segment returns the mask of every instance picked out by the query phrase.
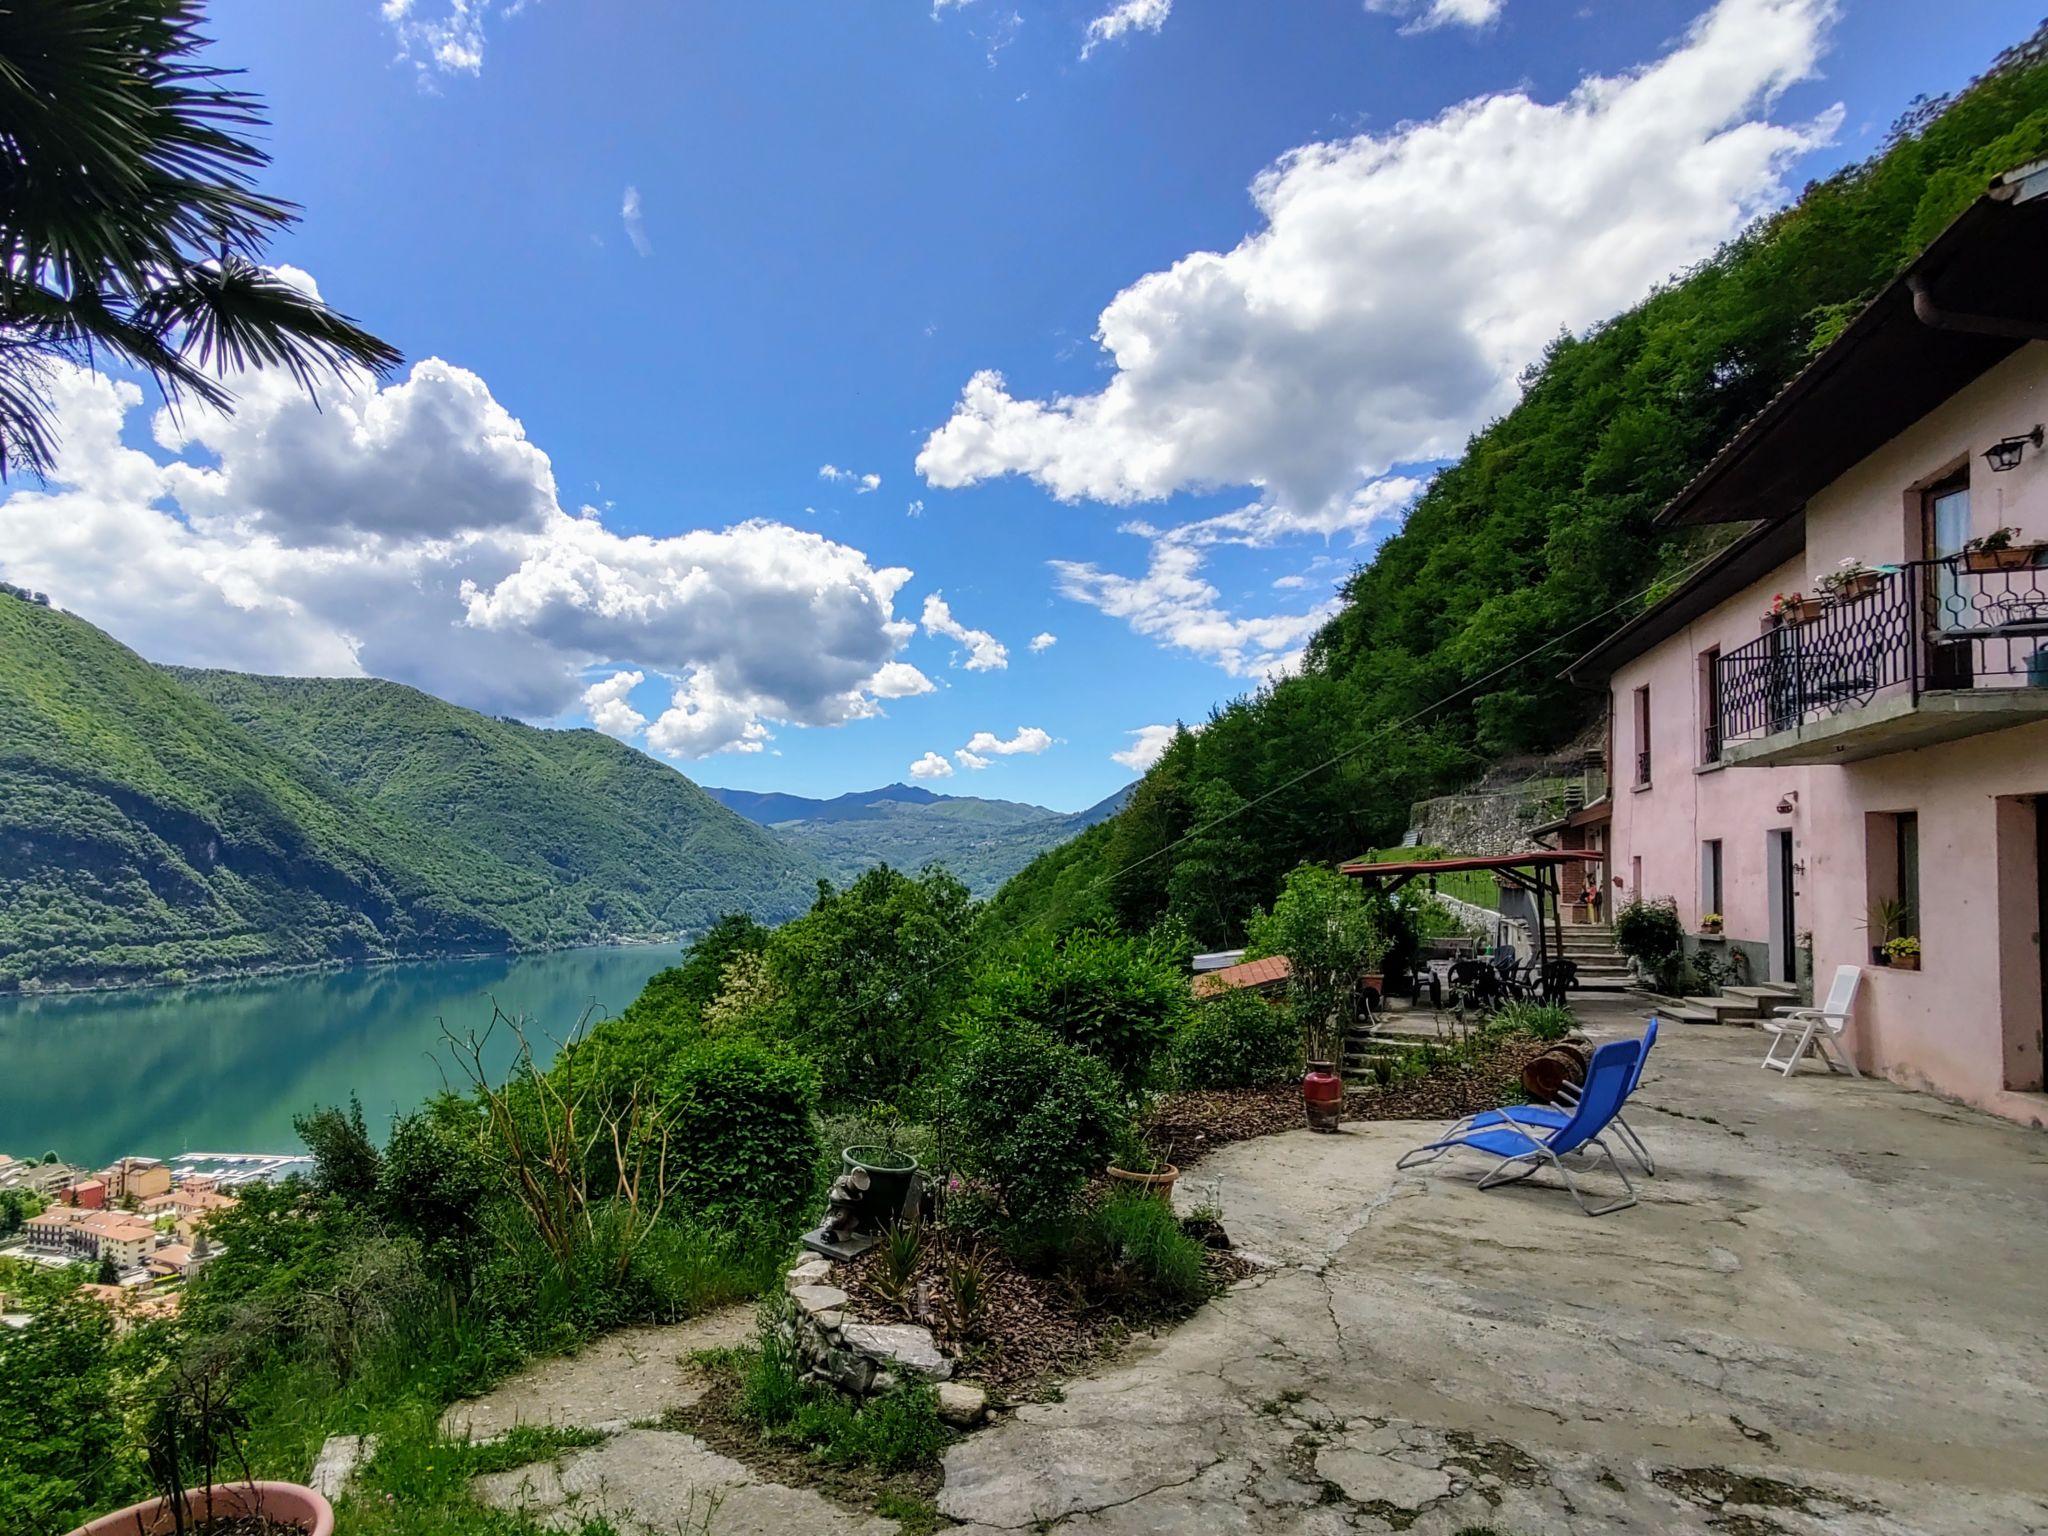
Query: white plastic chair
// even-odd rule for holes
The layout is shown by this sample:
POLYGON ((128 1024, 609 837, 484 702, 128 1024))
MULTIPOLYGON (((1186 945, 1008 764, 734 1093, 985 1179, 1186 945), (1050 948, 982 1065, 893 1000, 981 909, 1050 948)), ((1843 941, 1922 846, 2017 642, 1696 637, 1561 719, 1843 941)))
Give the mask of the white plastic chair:
POLYGON ((1837 1060, 1853 1078, 1862 1076, 1841 1039, 1860 984, 1861 966, 1843 965, 1837 969, 1825 1003, 1819 1007, 1780 1007, 1771 1018, 1760 1020, 1760 1027, 1774 1036, 1761 1065, 1790 1076, 1810 1049, 1832 1071, 1837 1070, 1837 1060), (1780 1057, 1777 1053, 1782 1042, 1797 1038, 1789 1057, 1780 1057))

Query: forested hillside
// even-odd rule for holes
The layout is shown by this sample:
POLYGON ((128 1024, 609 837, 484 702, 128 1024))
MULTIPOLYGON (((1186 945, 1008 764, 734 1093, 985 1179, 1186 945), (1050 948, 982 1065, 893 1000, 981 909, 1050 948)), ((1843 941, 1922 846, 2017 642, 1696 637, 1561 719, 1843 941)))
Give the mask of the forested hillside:
POLYGON ((324 961, 483 951, 698 930, 729 909, 776 921, 803 909, 815 893, 816 864, 712 801, 682 775, 593 732, 549 732, 477 715, 396 685, 177 673, 154 666, 81 619, 0 591, 0 988, 193 977, 324 961))
POLYGON ((1221 707, 1195 732, 1182 731, 1119 816, 1032 863, 998 897, 1006 925, 1056 928, 1101 918, 1139 929, 1172 912, 1206 944, 1239 939, 1246 912, 1271 900, 1283 872, 1303 859, 1332 860, 1399 837, 1411 801, 1461 786, 1497 756, 1555 746, 1586 725, 1602 702, 1561 678, 1561 666, 1623 622, 1706 545, 1652 530, 1653 515, 1738 427, 1997 174, 2048 152, 2048 28, 1954 98, 1920 104, 1895 130, 1880 154, 1825 181, 1632 309, 1582 337, 1561 337, 1526 375, 1520 405, 1480 432, 1417 501, 1403 526, 1343 587, 1343 606, 1313 642, 1302 674, 1221 707))
POLYGON ((546 730, 464 709, 407 686, 375 679, 276 678, 229 672, 174 669, 172 674, 255 736, 340 783, 370 804, 413 825, 442 829, 449 837, 520 872, 517 885, 494 896, 509 923, 549 938, 700 931, 723 912, 740 911, 773 923, 807 908, 822 866, 719 804, 689 778, 645 754, 592 730, 546 730))
POLYGON ((848 793, 828 800, 706 787, 706 794, 770 829, 783 842, 820 862, 834 883, 844 884, 881 863, 912 872, 937 863, 958 877, 976 897, 988 897, 1035 856, 1111 815, 1123 803, 1124 790, 1080 812, 1065 814, 1032 804, 967 796, 940 795, 914 785, 894 784, 872 791, 848 793))

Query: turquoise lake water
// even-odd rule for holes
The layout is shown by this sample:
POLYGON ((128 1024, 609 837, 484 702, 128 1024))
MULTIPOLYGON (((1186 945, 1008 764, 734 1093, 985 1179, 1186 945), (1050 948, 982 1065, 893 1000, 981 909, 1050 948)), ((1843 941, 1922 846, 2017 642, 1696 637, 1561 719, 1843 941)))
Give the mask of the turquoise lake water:
MULTIPOLYGON (((441 1021, 459 1033, 490 1024, 493 1004, 527 1020, 535 1057, 549 1056, 587 1008, 613 1014, 634 999, 648 977, 679 958, 673 946, 587 948, 535 955, 389 965, 240 982, 0 1001, 0 1151, 28 1157, 55 1148, 66 1160, 95 1167, 128 1152, 164 1157, 187 1151, 285 1151, 299 1149, 291 1118, 316 1104, 361 1099, 368 1124, 381 1136, 393 1112, 414 1107, 457 1076, 441 1037, 441 1021)), ((500 1071, 515 1052, 510 1035, 501 1031, 490 1059, 500 1071)))

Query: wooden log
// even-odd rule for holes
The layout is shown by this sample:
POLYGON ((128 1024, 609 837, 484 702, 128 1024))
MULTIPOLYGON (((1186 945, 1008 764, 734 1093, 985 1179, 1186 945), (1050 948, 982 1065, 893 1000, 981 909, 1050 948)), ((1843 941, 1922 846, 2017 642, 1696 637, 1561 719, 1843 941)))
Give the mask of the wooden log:
POLYGON ((1567 1083, 1583 1086, 1590 1059, 1590 1051, 1583 1042, 1568 1039, 1550 1047, 1529 1061, 1522 1070, 1522 1086, 1532 1103, 1555 1103, 1559 1089, 1567 1083))

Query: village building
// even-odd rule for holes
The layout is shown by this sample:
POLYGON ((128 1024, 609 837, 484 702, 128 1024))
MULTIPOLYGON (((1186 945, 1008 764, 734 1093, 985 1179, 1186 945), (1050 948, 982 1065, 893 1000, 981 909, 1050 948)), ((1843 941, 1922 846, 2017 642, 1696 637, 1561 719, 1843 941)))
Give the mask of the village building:
POLYGON ((125 1156, 100 1172, 99 1178, 105 1185, 112 1202, 116 1204, 137 1204, 146 1199, 167 1193, 172 1187, 173 1180, 169 1166, 159 1159, 139 1156, 125 1156))
POLYGON ((210 1187, 196 1187, 189 1181, 169 1191, 140 1202, 137 1213, 153 1221, 169 1216, 181 1241, 188 1243, 193 1241, 199 1229, 221 1211, 234 1208, 239 1202, 233 1197, 219 1193, 210 1187))
POLYGON ((1739 960, 1748 981, 1793 981, 1825 991, 1840 965, 1864 967, 1845 1043, 1861 1067, 2019 1120, 2045 1121, 2043 928, 2048 926, 2048 394, 2048 161, 2003 176, 1738 433, 1660 515, 1669 528, 1749 525, 1686 580, 1570 669, 1576 680, 1608 689, 1611 792, 1573 815, 1564 843, 1605 852, 1610 900, 1673 899, 1694 949, 1739 960))
POLYGON ((110 1258, 118 1270, 138 1269, 155 1246, 156 1232, 150 1221, 126 1212, 58 1206, 32 1217, 25 1224, 25 1241, 30 1252, 96 1263, 110 1258))

